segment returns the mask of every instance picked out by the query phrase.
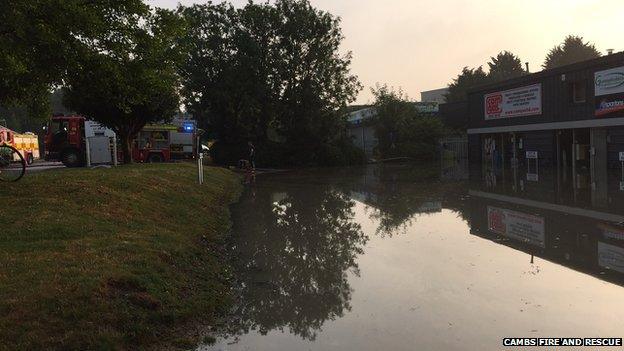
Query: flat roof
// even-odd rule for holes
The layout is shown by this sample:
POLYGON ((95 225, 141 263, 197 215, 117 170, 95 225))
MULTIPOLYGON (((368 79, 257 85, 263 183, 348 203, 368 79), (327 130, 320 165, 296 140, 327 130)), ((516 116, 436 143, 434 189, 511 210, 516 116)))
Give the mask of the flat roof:
POLYGON ((471 94, 506 86, 529 82, 546 77, 554 76, 569 72, 575 71, 594 66, 616 63, 620 62, 624 65, 624 51, 599 57, 594 59, 582 61, 575 63, 550 69, 528 74, 515 78, 494 83, 489 83, 476 86, 468 90, 468 94, 471 94))

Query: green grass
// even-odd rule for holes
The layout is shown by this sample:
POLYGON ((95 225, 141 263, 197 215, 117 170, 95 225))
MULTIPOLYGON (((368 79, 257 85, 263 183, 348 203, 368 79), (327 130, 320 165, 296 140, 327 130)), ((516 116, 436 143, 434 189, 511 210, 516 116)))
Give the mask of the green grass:
POLYGON ((195 338, 187 331, 189 326, 211 323, 216 313, 227 304, 226 268, 222 247, 230 225, 228 207, 240 194, 240 179, 229 170, 207 167, 204 186, 196 185, 196 171, 192 164, 171 164, 167 165, 139 165, 97 170, 77 169, 45 172, 28 175, 20 182, 12 184, 0 183, 0 349, 55 349, 70 350, 149 349, 191 345, 195 338))

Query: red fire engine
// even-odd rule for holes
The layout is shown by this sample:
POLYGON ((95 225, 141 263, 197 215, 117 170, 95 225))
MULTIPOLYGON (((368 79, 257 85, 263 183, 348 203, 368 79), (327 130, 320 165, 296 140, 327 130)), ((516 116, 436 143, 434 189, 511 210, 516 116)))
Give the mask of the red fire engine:
MULTIPOLYGON (((86 161, 86 139, 91 136, 106 135, 115 135, 112 131, 103 127, 95 122, 86 120, 83 116, 54 116, 48 125, 45 137, 45 160, 59 160, 69 167, 75 167, 84 165, 86 161)), ((132 144, 132 159, 137 162, 167 162, 173 159, 186 158, 193 158, 196 152, 194 128, 188 129, 171 125, 147 125, 139 134, 132 144)))

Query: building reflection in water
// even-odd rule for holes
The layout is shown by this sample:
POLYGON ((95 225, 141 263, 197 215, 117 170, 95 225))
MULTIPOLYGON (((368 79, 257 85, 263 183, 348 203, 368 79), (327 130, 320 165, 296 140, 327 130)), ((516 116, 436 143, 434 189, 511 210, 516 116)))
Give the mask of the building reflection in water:
POLYGON ((572 175, 562 170, 553 172, 529 173, 520 166, 505 169, 473 169, 468 193, 470 198, 464 210, 470 220, 472 234, 495 241, 514 248, 618 284, 623 285, 624 261, 624 192, 620 190, 619 175, 608 171, 606 167, 591 172, 572 175))

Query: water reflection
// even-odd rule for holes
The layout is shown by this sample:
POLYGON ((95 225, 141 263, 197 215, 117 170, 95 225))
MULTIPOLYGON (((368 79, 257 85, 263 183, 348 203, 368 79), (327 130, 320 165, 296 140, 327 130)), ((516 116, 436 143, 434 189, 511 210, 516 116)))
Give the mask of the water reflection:
POLYGON ((545 172, 529 181, 515 169, 470 170, 470 180, 464 180, 468 171, 456 165, 449 169, 389 165, 357 169, 292 173, 262 178, 234 209, 234 271, 238 279, 233 287, 235 304, 218 345, 206 350, 280 350, 313 349, 376 350, 382 347, 409 351, 415 343, 425 349, 493 349, 511 329, 525 336, 581 335, 613 335, 624 319, 617 311, 624 307, 621 297, 624 280, 624 199, 615 181, 588 188, 573 189, 569 179, 545 172), (578 324, 578 315, 589 316, 582 326, 578 324))
POLYGON ((364 175, 350 184, 351 197, 368 205, 371 212, 370 218, 378 223, 376 234, 387 238, 399 233, 404 233, 411 224, 416 215, 428 213, 437 213, 442 211, 442 200, 446 194, 454 193, 460 190, 461 183, 440 181, 439 169, 432 167, 417 167, 401 165, 388 165, 381 167, 369 167, 362 171, 364 175))
POLYGON ((254 330, 264 334, 273 329, 286 330, 305 339, 313 340, 325 321, 339 318, 350 309, 351 290, 346 272, 358 275, 356 257, 362 253, 367 240, 359 224, 352 221, 354 203, 347 194, 328 184, 318 184, 314 187, 285 185, 278 187, 260 185, 235 208, 238 218, 234 231, 243 234, 236 237, 235 246, 235 271, 240 275, 235 294, 237 302, 233 312, 235 319, 229 322, 230 333, 241 334, 254 330))
POLYGON ((609 206, 609 204, 619 204, 622 197, 618 183, 605 181, 611 177, 605 168, 602 175, 593 175, 606 180, 589 186, 570 182, 563 175, 545 171, 536 178, 521 176, 518 168, 507 169, 507 178, 501 169, 496 175, 486 172, 484 177, 480 178, 481 173, 472 171, 472 181, 469 185, 470 200, 464 210, 471 219, 471 233, 566 266, 618 284, 623 285, 621 273, 624 273, 624 209, 620 206, 609 206))

